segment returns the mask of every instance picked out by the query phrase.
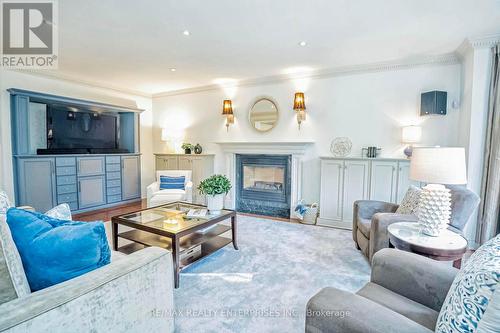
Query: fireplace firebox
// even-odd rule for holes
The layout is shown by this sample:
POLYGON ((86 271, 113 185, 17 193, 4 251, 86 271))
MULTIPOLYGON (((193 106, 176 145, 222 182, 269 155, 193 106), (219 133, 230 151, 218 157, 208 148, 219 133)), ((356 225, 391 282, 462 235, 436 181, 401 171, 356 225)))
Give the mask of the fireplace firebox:
POLYGON ((278 217, 290 218, 290 202, 291 180, 290 170, 291 164, 291 155, 248 155, 236 154, 236 211, 278 217))

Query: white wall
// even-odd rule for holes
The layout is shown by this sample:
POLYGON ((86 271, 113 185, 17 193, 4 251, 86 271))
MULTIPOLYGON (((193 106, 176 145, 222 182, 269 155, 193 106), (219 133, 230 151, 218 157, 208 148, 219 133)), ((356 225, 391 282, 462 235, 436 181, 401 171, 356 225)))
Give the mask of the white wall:
POLYGON ((319 200, 319 155, 330 155, 329 149, 331 140, 339 136, 347 136, 353 141, 352 156, 360 156, 362 147, 371 146, 381 147, 383 156, 402 157, 401 125, 420 124, 423 128, 423 145, 456 146, 459 142, 459 127, 460 111, 451 107, 452 101, 459 101, 461 90, 461 64, 424 66, 399 70, 356 74, 317 79, 306 79, 256 86, 241 87, 162 97, 153 97, 153 151, 167 153, 169 146, 160 140, 161 127, 166 127, 174 133, 179 132, 184 139, 192 143, 200 143, 206 151, 216 153, 216 172, 223 172, 220 151, 214 142, 229 141, 292 141, 312 140, 316 143, 306 158, 303 168, 303 197, 310 202, 319 200), (258 133, 250 127, 247 113, 252 100, 261 95, 271 96, 278 102, 280 117, 277 127, 268 133, 258 133), (419 117, 420 93, 428 90, 443 90, 448 92, 448 114, 444 116, 433 116, 419 117), (305 91, 307 111, 307 119, 299 132, 292 106, 294 91, 305 91), (226 98, 232 99, 235 115, 235 124, 226 132, 222 112, 222 101, 226 98))
POLYGON ((128 106, 136 106, 145 110, 140 117, 141 126, 140 129, 140 150, 142 154, 142 182, 143 196, 145 196, 145 187, 153 181, 154 177, 154 162, 152 152, 152 102, 150 98, 132 95, 108 89, 93 87, 87 85, 11 71, 0 70, 0 175, 0 188, 5 189, 11 198, 14 198, 14 189, 12 163, 11 140, 10 111, 10 96, 6 89, 11 88, 16 88, 76 98, 128 106))

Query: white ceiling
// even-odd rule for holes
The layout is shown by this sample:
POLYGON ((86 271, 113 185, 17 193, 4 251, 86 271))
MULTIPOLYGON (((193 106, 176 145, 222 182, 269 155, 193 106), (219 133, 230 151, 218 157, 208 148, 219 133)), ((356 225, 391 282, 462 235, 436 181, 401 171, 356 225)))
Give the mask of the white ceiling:
POLYGON ((500 32, 500 0, 300 0, 146 0, 60 0, 59 5, 59 64, 58 75, 146 93, 156 93, 211 84, 220 78, 245 79, 282 74, 294 67, 322 69, 433 55, 453 52, 465 38, 500 32), (297 44, 303 40, 308 42, 303 48, 297 44), (190 36, 182 35, 185 28, 191 32, 190 36))

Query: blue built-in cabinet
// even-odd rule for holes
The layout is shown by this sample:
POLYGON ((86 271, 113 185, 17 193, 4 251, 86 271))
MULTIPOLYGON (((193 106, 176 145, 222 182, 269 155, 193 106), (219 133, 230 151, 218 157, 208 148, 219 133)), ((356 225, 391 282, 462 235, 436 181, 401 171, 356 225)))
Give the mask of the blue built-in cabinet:
POLYGON ((15 180, 16 204, 33 206, 36 210, 44 212, 61 203, 67 203, 74 213, 97 209, 135 200, 141 199, 141 187, 140 174, 141 162, 138 147, 139 110, 56 96, 14 89, 9 89, 11 96, 13 159, 15 180), (131 153, 107 154, 37 155, 33 146, 40 145, 44 135, 42 122, 46 118, 38 116, 33 110, 43 109, 43 103, 54 102, 90 107, 94 110, 101 108, 107 112, 111 111, 120 112, 121 123, 120 147, 128 149, 131 153))

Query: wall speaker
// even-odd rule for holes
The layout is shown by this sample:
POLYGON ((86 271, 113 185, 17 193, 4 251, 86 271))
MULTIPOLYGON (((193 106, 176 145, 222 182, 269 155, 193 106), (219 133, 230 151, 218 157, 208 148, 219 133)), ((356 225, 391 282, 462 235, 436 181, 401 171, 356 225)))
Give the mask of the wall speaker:
POLYGON ((447 111, 447 92, 441 91, 432 91, 426 92, 421 94, 421 103, 420 114, 421 116, 430 115, 446 115, 447 111))

